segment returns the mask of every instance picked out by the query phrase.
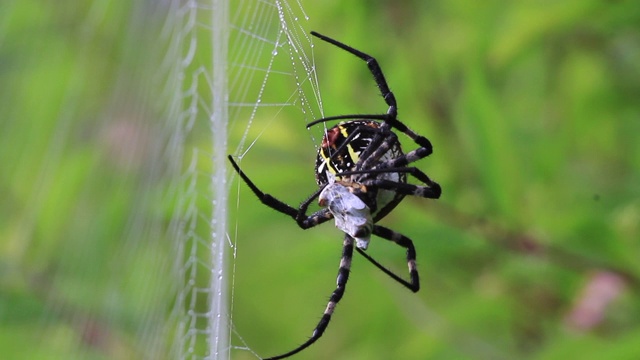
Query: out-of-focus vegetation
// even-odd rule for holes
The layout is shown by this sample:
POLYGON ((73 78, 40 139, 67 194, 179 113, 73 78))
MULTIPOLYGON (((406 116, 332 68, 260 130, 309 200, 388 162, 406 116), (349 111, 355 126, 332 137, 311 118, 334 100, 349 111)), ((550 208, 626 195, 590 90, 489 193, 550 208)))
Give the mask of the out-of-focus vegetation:
MULTIPOLYGON (((323 338, 299 357, 305 359, 562 359, 566 358, 627 359, 639 357, 640 313, 640 106, 640 8, 632 2, 570 1, 557 2, 387 1, 357 1, 305 7, 312 17, 309 28, 333 37, 377 57, 399 104, 399 118, 432 141, 435 154, 417 164, 444 187, 441 200, 407 199, 383 223, 415 240, 422 286, 420 293, 411 294, 356 255, 347 292, 323 338)), ((237 331, 260 355, 274 355, 295 347, 310 335, 333 288, 340 254, 341 234, 330 225, 305 231, 299 230, 292 220, 263 207, 242 183, 234 319, 237 331)), ((244 159, 243 168, 265 190, 295 205, 313 190, 314 150, 303 136, 292 137, 276 126, 264 133, 260 143, 244 159)), ((317 40, 314 47, 326 115, 385 112, 386 107, 362 61, 317 40)), ((374 238, 369 252, 398 272, 405 273, 404 250, 374 238)), ((303 127, 299 119, 290 119, 291 126, 303 127)), ((406 150, 415 146, 404 139, 406 150)))
MULTIPOLYGON (((332 1, 303 3, 311 19, 305 25, 377 57, 398 100, 400 119, 433 142, 435 154, 416 164, 444 187, 441 200, 407 199, 382 223, 415 240, 422 290, 413 295, 356 255, 346 293, 322 339, 299 355, 299 359, 634 359, 640 357, 640 136, 640 8, 634 1, 490 2, 416 1, 332 1)), ((146 105, 149 84, 135 77, 146 75, 144 38, 162 41, 159 34, 141 34, 127 4, 96 1, 68 6, 16 0, 0 6, 0 165, 0 357, 32 359, 66 358, 129 359, 166 356, 163 320, 169 318, 173 288, 167 284, 172 248, 161 234, 172 211, 156 204, 166 189, 160 154, 167 136, 146 105), (122 50, 137 46, 138 56, 122 50)), ((233 264, 233 345, 247 346, 264 357, 294 348, 310 335, 335 285, 342 236, 331 224, 303 232, 291 220, 264 207, 240 184, 240 201, 231 223, 238 249, 233 264)), ((294 205, 314 190, 313 167, 316 153, 300 120, 284 118, 268 127, 241 165, 261 188, 294 205)), ((326 114, 385 112, 386 108, 364 63, 333 47, 315 40, 314 50, 326 114)), ((404 251, 374 238, 368 252, 400 274, 405 272, 404 251)), ((233 359, 255 358, 248 350, 233 350, 233 359)))
POLYGON ((153 345, 165 341, 164 326, 173 290, 169 282, 172 244, 162 237, 169 211, 157 205, 169 182, 165 174, 168 166, 160 154, 168 137, 162 121, 150 106, 149 91, 151 77, 147 68, 153 47, 149 45, 146 30, 152 28, 141 12, 154 10, 153 6, 141 7, 125 2, 46 2, 26 0, 3 2, 0 6, 0 125, 0 359, 142 359, 141 349, 152 349, 145 356, 157 358, 167 350, 153 345))

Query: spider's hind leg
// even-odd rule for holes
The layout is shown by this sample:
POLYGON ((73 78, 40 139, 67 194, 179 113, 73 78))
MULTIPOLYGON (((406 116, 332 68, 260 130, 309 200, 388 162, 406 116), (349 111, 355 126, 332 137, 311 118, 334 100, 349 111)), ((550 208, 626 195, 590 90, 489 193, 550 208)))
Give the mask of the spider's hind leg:
POLYGON ((393 279, 413 292, 416 292, 420 290, 419 276, 416 265, 416 253, 414 245, 411 239, 401 234, 382 226, 375 225, 372 233, 382 238, 393 242, 407 249, 406 256, 410 280, 406 281, 396 274, 382 265, 362 250, 358 248, 356 250, 375 266, 393 279))
POLYGON ((349 276, 353 254, 354 240, 351 236, 345 234, 343 245, 343 249, 337 279, 337 287, 333 292, 326 307, 321 319, 315 328, 311 336, 306 342, 294 349, 282 355, 264 359, 265 360, 274 360, 286 358, 300 352, 314 343, 322 336, 330 321, 335 308, 343 296, 349 276))

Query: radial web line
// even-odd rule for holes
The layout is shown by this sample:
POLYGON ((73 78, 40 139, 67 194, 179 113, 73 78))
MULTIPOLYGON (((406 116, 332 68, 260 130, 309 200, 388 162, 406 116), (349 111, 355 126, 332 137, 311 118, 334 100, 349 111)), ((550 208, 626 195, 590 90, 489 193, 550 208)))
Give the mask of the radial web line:
MULTIPOLYGON (((161 32, 168 39, 162 66, 167 75, 162 92, 169 100, 166 105, 167 117, 176 119, 178 124, 172 140, 175 144, 176 161, 185 161, 179 182, 175 184, 176 211, 172 217, 172 231, 176 240, 174 272, 176 277, 176 291, 171 318, 173 333, 171 341, 171 357, 182 359, 228 359, 235 352, 251 353, 256 359, 260 357, 245 334, 246 329, 238 328, 233 316, 242 316, 247 309, 235 309, 237 258, 250 240, 242 237, 245 225, 239 218, 232 220, 231 232, 227 229, 228 197, 236 173, 227 171, 226 155, 230 153, 240 162, 245 156, 250 164, 255 154, 265 151, 263 138, 274 136, 273 127, 291 126, 301 139, 313 137, 304 124, 322 115, 319 91, 313 62, 311 38, 305 24, 308 18, 300 2, 248 0, 233 2, 226 0, 195 0, 181 1, 175 0, 161 32)), ((237 187, 234 213, 240 214, 242 206, 250 206, 241 197, 237 187)))
MULTIPOLYGON (((311 144, 317 143, 304 124, 322 116, 320 97, 312 54, 312 44, 307 23, 308 17, 299 2, 277 0, 272 1, 248 1, 244 4, 252 10, 246 13, 232 11, 231 37, 229 53, 230 83, 229 89, 230 141, 229 149, 241 166, 255 164, 255 154, 269 153, 265 138, 277 135, 276 129, 283 126, 297 131, 296 138, 311 139, 311 144)), ((243 314, 249 309, 236 308, 236 268, 238 261, 234 260, 231 265, 232 271, 230 282, 231 299, 230 306, 230 325, 232 340, 232 352, 248 352, 257 358, 266 355, 252 346, 256 339, 246 337, 246 329, 239 328, 232 319, 243 314)), ((233 233, 230 237, 234 256, 243 256, 243 248, 251 245, 252 238, 242 236, 248 226, 241 217, 243 207, 258 206, 253 198, 243 199, 240 194, 243 184, 234 181, 236 187, 233 192, 236 197, 234 212, 240 216, 233 221, 233 233)), ((314 145, 309 145, 310 155, 314 152, 314 145)), ((230 176, 232 180, 236 179, 236 174, 231 171, 230 176)))

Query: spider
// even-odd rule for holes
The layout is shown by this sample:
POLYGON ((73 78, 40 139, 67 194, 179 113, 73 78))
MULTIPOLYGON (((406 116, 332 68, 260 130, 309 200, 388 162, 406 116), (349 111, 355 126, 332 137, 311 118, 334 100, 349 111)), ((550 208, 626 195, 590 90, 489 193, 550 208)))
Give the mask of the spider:
POLYGON ((416 265, 416 252, 411 239, 386 227, 381 226, 376 223, 388 214, 408 195, 436 199, 440 197, 441 187, 418 168, 407 165, 432 154, 432 145, 428 139, 415 133, 397 119, 397 103, 375 58, 329 37, 311 31, 313 36, 340 48, 365 61, 388 107, 386 114, 357 114, 326 117, 309 123, 306 128, 332 120, 348 120, 326 130, 316 160, 315 171, 318 188, 299 207, 295 208, 260 190, 240 168, 230 154, 228 157, 234 169, 263 204, 294 219, 301 229, 311 228, 335 218, 336 226, 345 233, 341 258, 337 278, 337 286, 329 300, 322 317, 308 340, 289 352, 266 359, 268 360, 282 359, 293 355, 312 345, 322 336, 330 321, 336 306, 343 296, 349 276, 354 248, 371 263, 393 279, 414 292, 420 290, 419 277, 416 265), (409 282, 386 268, 366 253, 371 235, 393 242, 405 249, 409 275, 409 282), (418 148, 405 154, 402 150, 394 129, 405 134, 417 144, 418 148), (322 209, 307 216, 307 209, 317 197, 322 209), (424 184, 416 185, 407 182, 408 174, 424 184))

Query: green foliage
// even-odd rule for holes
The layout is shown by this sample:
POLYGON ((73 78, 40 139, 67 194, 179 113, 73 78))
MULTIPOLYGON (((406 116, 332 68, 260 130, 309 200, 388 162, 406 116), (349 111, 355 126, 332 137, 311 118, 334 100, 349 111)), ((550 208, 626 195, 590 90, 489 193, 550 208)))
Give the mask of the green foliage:
MULTIPOLYGON (((435 154, 417 164, 444 187, 441 200, 408 199, 382 223, 415 240, 422 290, 411 295, 356 255, 347 292, 323 338, 298 358, 305 359, 634 359, 640 354, 640 269, 637 259, 640 252, 640 9, 634 1, 605 2, 584 0, 523 2, 423 1, 310 2, 303 4, 310 18, 307 28, 331 36, 377 57, 398 100, 400 119, 433 142, 435 154), (592 315, 598 318, 591 326, 576 324, 576 310, 587 298, 595 301, 612 293, 608 303, 592 315)), ((13 1, 0 6, 0 106, 4 110, 0 138, 0 350, 8 358, 136 359, 153 341, 163 342, 163 320, 168 318, 174 289, 167 282, 174 248, 160 235, 174 209, 160 202, 168 184, 156 157, 146 149, 164 148, 168 135, 150 110, 144 110, 147 87, 134 85, 148 80, 146 34, 132 35, 128 2, 49 6, 36 1, 13 1), (140 148, 125 148, 110 135, 122 127, 140 148)), ((303 232, 289 219, 262 206, 242 184, 231 187, 232 232, 237 228, 233 307, 234 345, 248 346, 262 356, 280 354, 309 337, 334 287, 342 236, 331 224, 303 232)), ((284 116, 276 121, 256 120, 261 137, 241 165, 262 189, 292 204, 302 201, 315 187, 313 176, 314 149, 301 119, 284 116)), ((387 110, 363 62, 316 40, 314 50, 326 115, 387 110)), ((368 252, 400 274, 407 270, 402 249, 374 238, 368 252)), ((241 124, 231 124, 231 150, 243 130, 241 124)), ((197 135, 188 140, 208 150, 207 136, 197 135)), ((288 98, 292 90, 282 83, 282 94, 268 94, 271 99, 288 98)), ((253 359, 250 351, 233 350, 233 359, 253 359)), ((405 150, 414 146, 404 139, 405 150)))
MULTIPOLYGON (((398 100, 400 119, 432 140, 436 152, 418 165, 443 185, 443 197, 437 201, 407 199, 384 223, 412 238, 416 244, 423 289, 416 295, 407 293, 356 256, 349 287, 324 337, 300 358, 364 359, 551 358, 634 358, 640 348, 626 341, 637 328, 631 321, 640 315, 637 257, 640 234, 639 166, 640 105, 636 99, 640 84, 640 15, 631 1, 613 4, 591 1, 521 3, 515 2, 417 2, 338 3, 328 6, 307 5, 312 24, 309 28, 336 38, 377 57, 398 100), (571 327, 569 317, 581 301, 606 295, 607 290, 585 295, 585 288, 604 270, 625 278, 623 287, 601 311, 602 320, 587 329, 571 327)), ((240 255, 236 260, 236 331, 261 355, 276 354, 294 347, 308 337, 334 285, 341 237, 331 226, 301 232, 292 221, 260 205, 240 184, 241 213, 238 217, 240 255)), ((311 172, 315 154, 301 131, 295 138, 267 128, 263 137, 287 138, 276 147, 261 142, 243 161, 243 167, 263 189, 295 205, 314 189, 311 172), (306 158, 298 150, 309 148, 306 158)), ((385 112, 385 107, 363 63, 322 43, 314 46, 326 114, 385 112)), ((405 272, 402 250, 374 239, 369 251, 398 272, 405 272)), ((280 121, 298 126, 300 118, 280 121)), ((237 358, 252 358, 246 353, 236 351, 237 358)))

